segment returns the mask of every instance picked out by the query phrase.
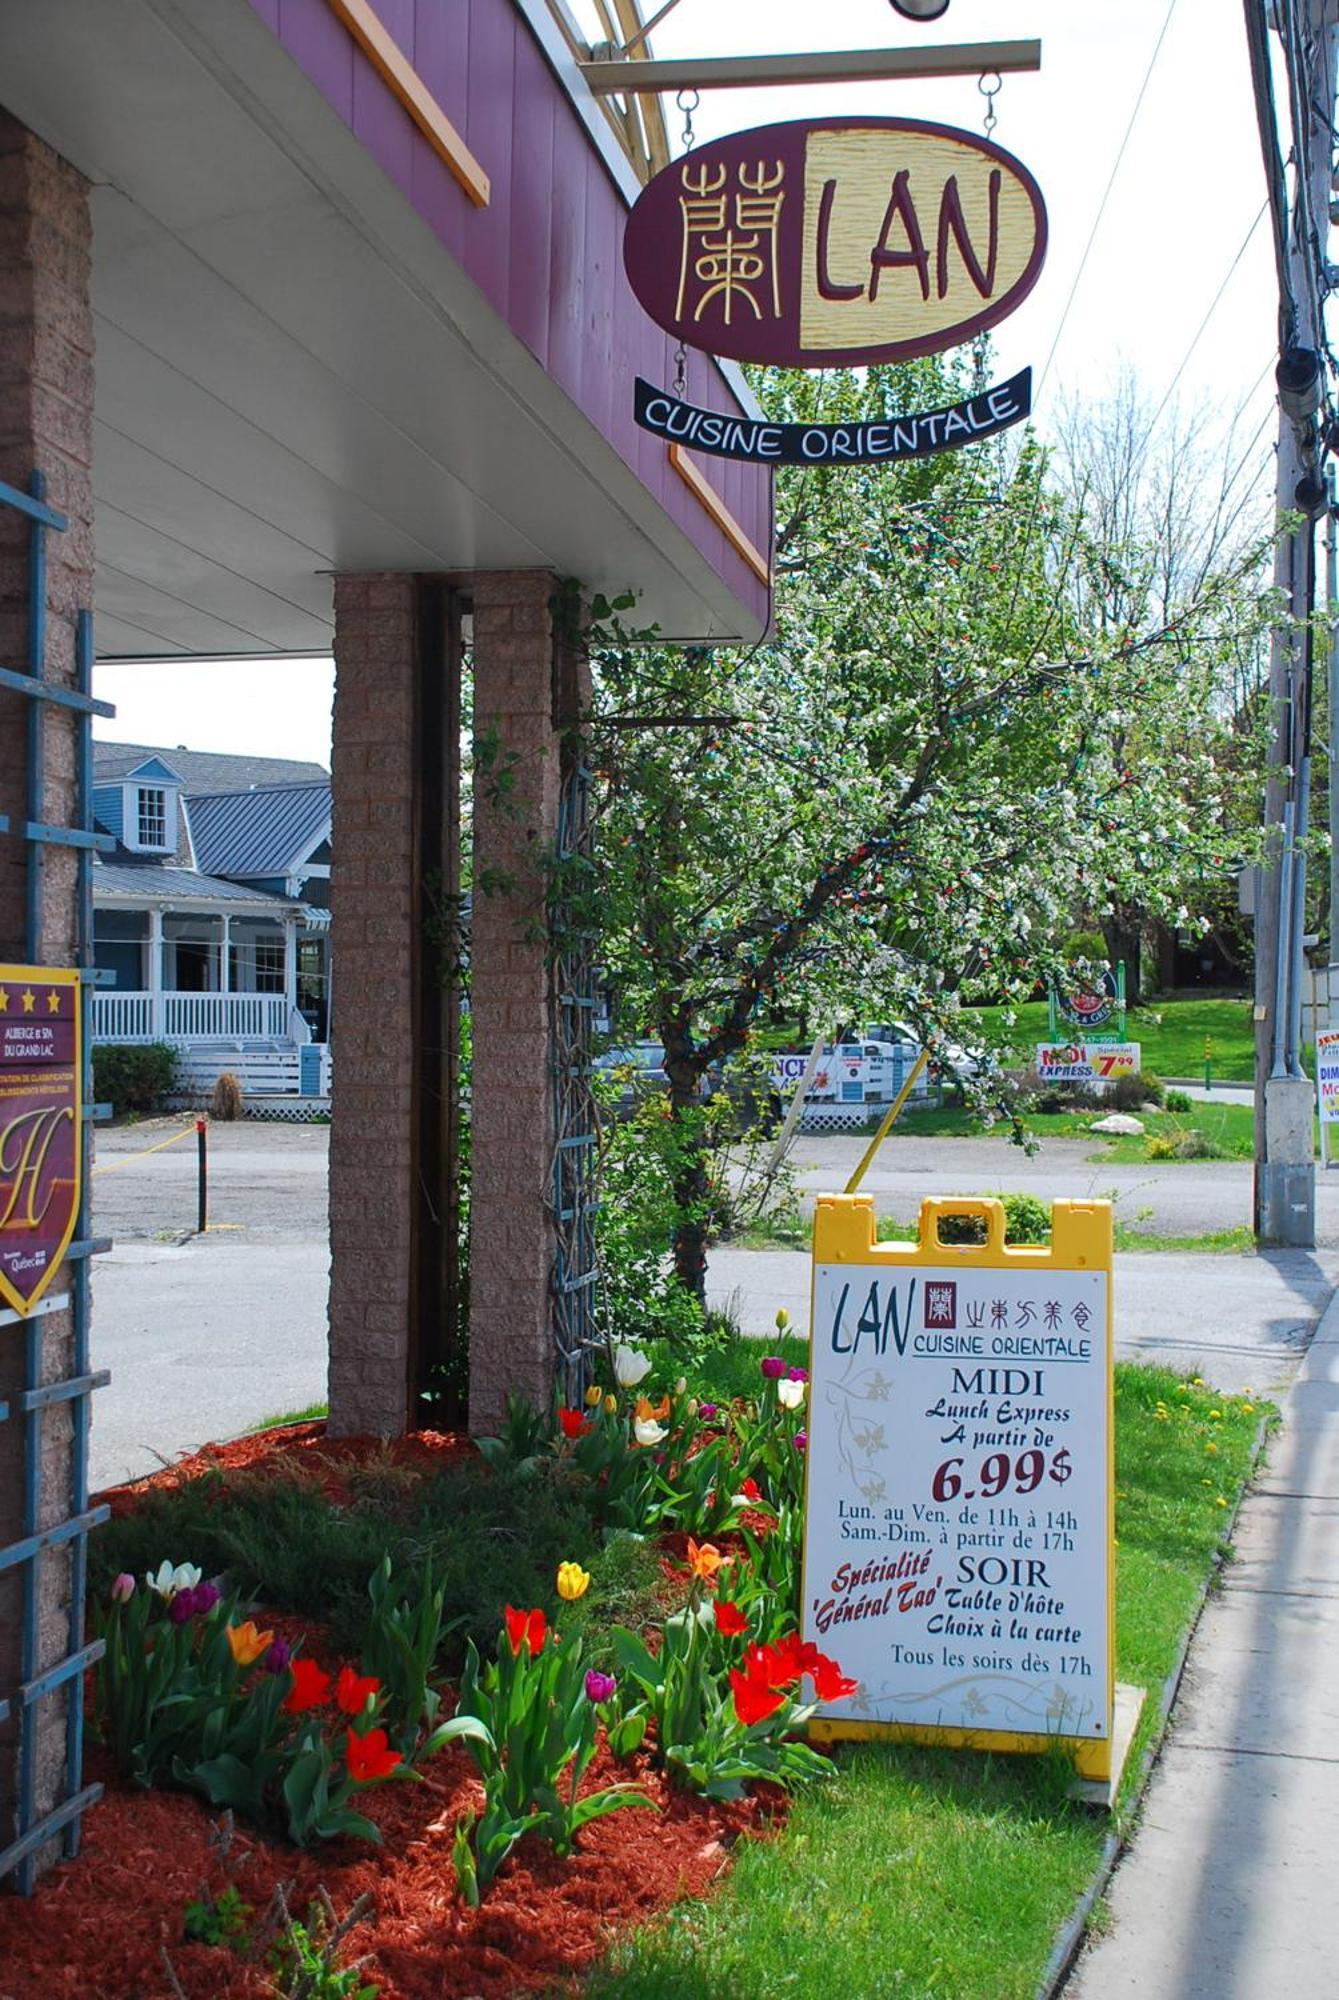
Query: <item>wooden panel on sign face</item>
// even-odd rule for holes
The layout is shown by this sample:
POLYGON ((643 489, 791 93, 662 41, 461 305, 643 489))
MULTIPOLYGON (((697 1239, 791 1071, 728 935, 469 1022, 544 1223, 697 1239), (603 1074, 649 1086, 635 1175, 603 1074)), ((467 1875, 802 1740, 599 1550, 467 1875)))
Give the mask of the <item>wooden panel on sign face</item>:
POLYGON ((1026 187, 981 150, 930 133, 858 129, 813 131, 806 144, 800 337, 803 348, 839 352, 915 343, 931 319, 940 327, 957 328, 1008 293, 1023 279, 1035 247, 1033 205, 1026 187))

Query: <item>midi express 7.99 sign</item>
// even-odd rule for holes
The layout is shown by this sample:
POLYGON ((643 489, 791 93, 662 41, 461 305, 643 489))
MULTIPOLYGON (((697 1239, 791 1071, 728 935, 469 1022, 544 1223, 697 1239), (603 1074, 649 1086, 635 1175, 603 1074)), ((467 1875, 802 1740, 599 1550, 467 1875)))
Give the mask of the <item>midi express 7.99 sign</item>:
POLYGON ((1110 1778, 1114 1713, 1112 1408, 1110 1203, 1057 1202, 1050 1247, 1006 1249, 1003 1206, 995 1201, 926 1202, 917 1245, 878 1244, 869 1196, 823 1196, 816 1209, 803 1593, 804 1634, 838 1656, 859 1687, 854 1695, 821 1707, 811 1729, 820 1738, 885 1734, 1022 1752, 1064 1743, 1084 1779, 1110 1778), (941 1218, 966 1212, 985 1219, 986 1243, 959 1247, 938 1240, 941 1218))

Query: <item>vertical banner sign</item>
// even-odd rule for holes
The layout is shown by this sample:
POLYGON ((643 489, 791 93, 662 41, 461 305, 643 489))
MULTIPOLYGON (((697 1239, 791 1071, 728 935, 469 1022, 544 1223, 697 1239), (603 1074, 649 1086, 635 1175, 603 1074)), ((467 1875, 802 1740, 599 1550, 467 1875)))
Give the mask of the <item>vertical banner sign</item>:
POLYGON ((1319 1030, 1315 1037, 1316 1074, 1322 1157, 1322 1165, 1329 1166, 1328 1128, 1339 1122, 1339 1030, 1319 1030))
POLYGON ((1049 1248, 1006 1249, 1003 1205, 992 1200, 926 1201, 917 1246, 877 1242, 871 1196, 820 1196, 816 1209, 803 1586, 803 1630, 859 1682, 855 1695, 821 1707, 810 1728, 815 1738, 891 1736, 982 1749, 1027 1752, 1064 1744, 1085 1779, 1111 1777, 1114 1702, 1114 1522, 1110 1203, 1056 1202, 1049 1248), (961 1213, 985 1219, 984 1246, 941 1243, 940 1218, 961 1213))
POLYGON ((0 1301, 26 1315, 52 1284, 72 1238, 80 1202, 82 1166, 82 1076, 78 973, 72 969, 0 965, 0 1301))

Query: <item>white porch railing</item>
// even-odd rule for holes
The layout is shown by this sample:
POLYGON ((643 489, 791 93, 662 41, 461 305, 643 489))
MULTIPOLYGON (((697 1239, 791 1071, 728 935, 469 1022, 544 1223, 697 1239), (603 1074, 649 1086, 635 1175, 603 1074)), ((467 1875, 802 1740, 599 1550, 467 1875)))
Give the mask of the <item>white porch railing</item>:
POLYGON ((288 1039, 290 1023, 289 1003, 283 994, 154 992, 119 991, 114 989, 93 995, 93 1041, 127 1043, 162 1040, 174 1043, 243 1038, 288 1039))

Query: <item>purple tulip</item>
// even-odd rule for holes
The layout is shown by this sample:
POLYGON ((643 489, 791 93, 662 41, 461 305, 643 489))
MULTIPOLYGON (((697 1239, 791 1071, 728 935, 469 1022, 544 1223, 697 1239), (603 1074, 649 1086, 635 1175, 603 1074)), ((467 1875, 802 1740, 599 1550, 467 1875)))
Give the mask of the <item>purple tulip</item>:
POLYGON ((593 1669, 586 1674, 585 1687, 588 1698, 594 1705, 609 1701, 616 1691, 617 1683, 615 1677, 593 1669))
POLYGON ((782 1357, 772 1356, 766 1356, 761 1360, 760 1367, 762 1375, 767 1379, 774 1380, 784 1377, 787 1373, 787 1365, 782 1357))
POLYGON ((795 1366, 788 1369, 788 1379, 793 1382, 806 1383, 809 1379, 807 1370, 802 1367, 795 1366))
POLYGON ((220 1601, 221 1593, 218 1586, 211 1581, 202 1581, 193 1591, 196 1615, 205 1616, 211 1613, 220 1601))
POLYGON ((704 1402, 699 1405, 698 1414, 701 1419, 709 1421, 717 1416, 719 1406, 714 1403, 704 1402))
POLYGON ((793 1441, 794 1446, 798 1451, 803 1452, 807 1449, 807 1431, 800 1431, 795 1434, 793 1441))
POLYGON ((195 1617, 197 1609, 195 1590, 185 1589, 176 1593, 170 1601, 168 1608, 169 1619, 176 1626, 184 1626, 195 1617))
POLYGON ((121 1604, 128 1602, 135 1590, 135 1578, 130 1573, 121 1572, 115 1579, 111 1587, 110 1595, 112 1603, 121 1604))
POLYGON ((289 1644, 281 1638, 277 1638, 272 1643, 263 1657, 261 1664, 264 1672, 271 1675, 277 1675, 283 1672, 289 1667, 292 1656, 292 1650, 289 1644))

